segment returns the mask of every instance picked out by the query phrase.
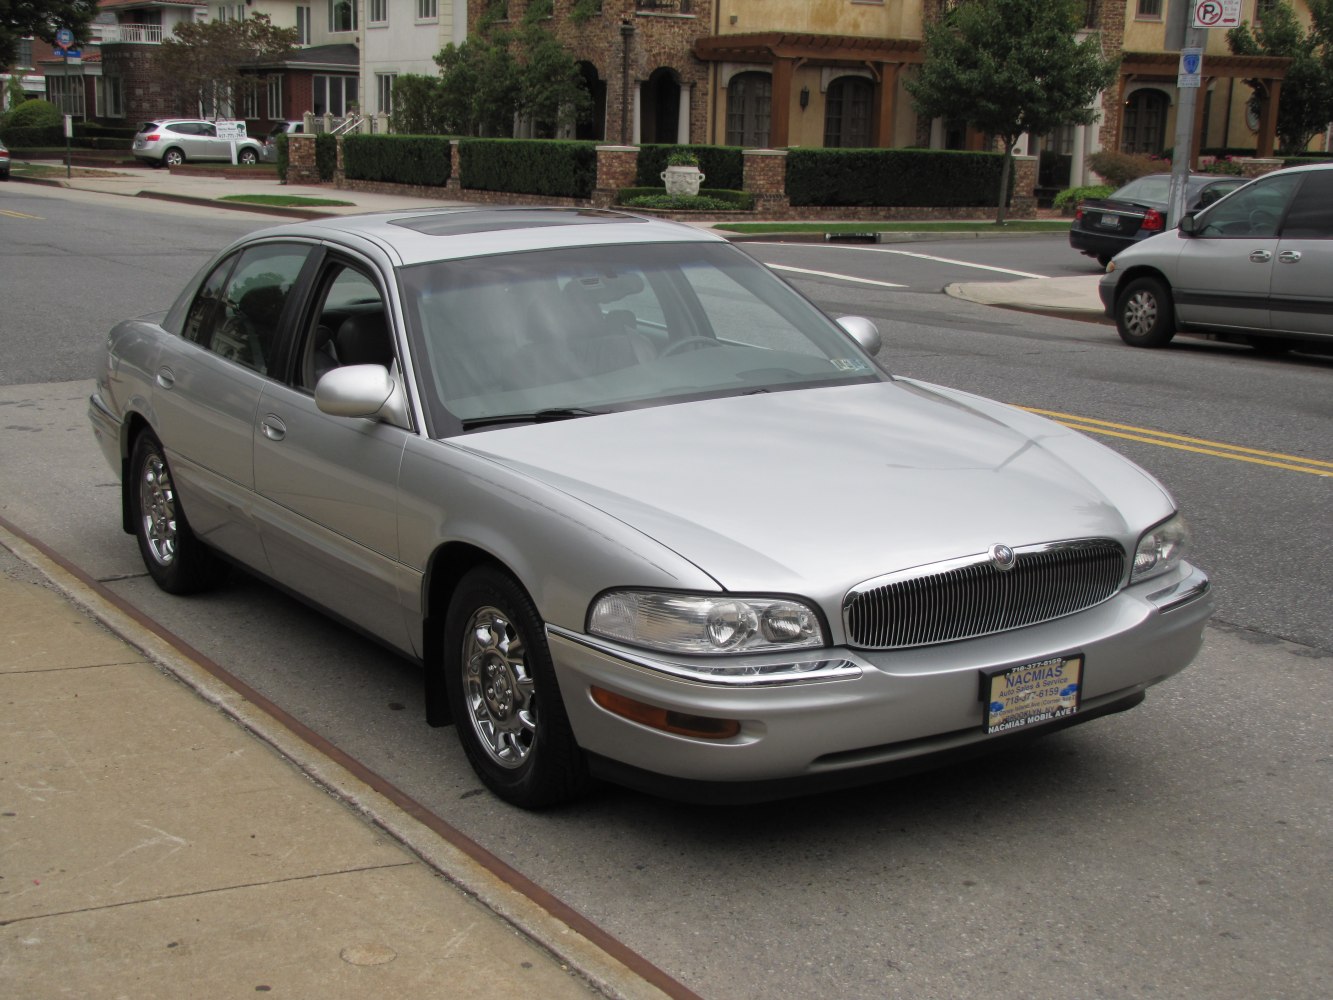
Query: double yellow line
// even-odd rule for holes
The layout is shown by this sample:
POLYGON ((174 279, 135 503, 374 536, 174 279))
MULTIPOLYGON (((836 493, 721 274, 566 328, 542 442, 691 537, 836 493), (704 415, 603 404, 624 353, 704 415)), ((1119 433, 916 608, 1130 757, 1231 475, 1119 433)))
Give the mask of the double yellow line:
POLYGON ((41 217, 28 214, 12 210, 8 210, 0 209, 0 216, 4 216, 21 219, 40 220, 41 217))
POLYGON ((1169 448, 1324 477, 1333 477, 1333 462, 1328 462, 1238 446, 1220 442, 1157 431, 1134 426, 1020 405, 1023 410, 1054 419, 1068 427, 1087 433, 1124 439, 1169 448))

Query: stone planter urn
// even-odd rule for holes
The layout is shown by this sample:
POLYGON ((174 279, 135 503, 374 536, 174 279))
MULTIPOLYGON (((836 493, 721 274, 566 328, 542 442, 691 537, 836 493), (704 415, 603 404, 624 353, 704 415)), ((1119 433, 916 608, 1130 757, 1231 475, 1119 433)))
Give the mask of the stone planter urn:
POLYGON ((673 165, 667 167, 661 176, 668 194, 673 195, 682 195, 697 196, 701 185, 706 176, 695 166, 683 165, 673 165))

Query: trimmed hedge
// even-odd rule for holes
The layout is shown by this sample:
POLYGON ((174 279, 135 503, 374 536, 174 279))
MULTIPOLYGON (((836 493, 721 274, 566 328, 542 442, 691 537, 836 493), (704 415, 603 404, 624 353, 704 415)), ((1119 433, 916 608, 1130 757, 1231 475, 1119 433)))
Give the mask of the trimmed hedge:
POLYGON ((332 181, 335 177, 337 166, 337 139, 333 134, 321 133, 316 136, 315 148, 316 156, 316 167, 320 181, 332 181))
POLYGON ((644 144, 639 147, 636 175, 636 185, 641 186, 663 188, 661 174, 666 169, 668 157, 678 150, 694 154, 699 162, 699 168, 712 188, 734 190, 743 189, 744 167, 741 147, 662 144, 644 144))
MULTIPOLYGON (((439 136, 414 136, 391 134, 350 134, 343 139, 344 171, 345 178, 421 186, 445 186, 451 177, 451 158, 450 139, 439 136)), ((326 138, 335 144, 333 155, 336 164, 336 138, 322 135, 317 138, 317 163, 320 155, 320 141, 326 138)), ((320 163, 320 174, 323 179, 324 164, 320 163)), ((334 175, 332 167, 328 176, 334 175)))
MULTIPOLYGON (((909 149, 790 149, 786 165, 786 191, 792 206, 975 207, 995 207, 1003 164, 1003 154, 909 149)), ((1015 170, 1010 175, 1010 195, 1013 185, 1015 170)))
POLYGON ((462 139, 460 143, 460 181, 463 188, 556 197, 588 199, 595 189, 597 174, 597 142, 541 140, 488 139, 462 139))
MULTIPOLYGON (((745 191, 713 188, 701 188, 698 195, 726 203, 728 211, 748 211, 754 208, 754 194, 745 191)), ((616 204, 625 206, 632 200, 637 198, 663 196, 665 187, 659 185, 650 187, 636 187, 620 189, 617 195, 616 204)))
POLYGON ((11 149, 25 149, 43 147, 64 147, 65 139, 63 126, 8 126, 0 130, 0 139, 11 149))

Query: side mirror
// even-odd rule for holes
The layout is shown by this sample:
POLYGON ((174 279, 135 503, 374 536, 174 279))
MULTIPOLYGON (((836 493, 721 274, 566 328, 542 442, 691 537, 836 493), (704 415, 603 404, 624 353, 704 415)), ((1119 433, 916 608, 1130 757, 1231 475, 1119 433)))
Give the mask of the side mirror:
POLYGON ((320 378, 315 388, 315 402, 320 411, 334 416, 380 420, 404 428, 409 426, 406 397, 398 383, 382 365, 367 364, 345 366, 333 369, 320 378))
POLYGON ((1195 217, 1193 213, 1188 213, 1181 218, 1179 225, 1180 232, 1188 236, 1194 235, 1197 230, 1197 226, 1195 217))
POLYGON ((836 321, 846 332, 850 334, 860 347, 872 356, 878 353, 882 345, 881 335, 874 323, 865 317, 857 316, 840 316, 836 321))

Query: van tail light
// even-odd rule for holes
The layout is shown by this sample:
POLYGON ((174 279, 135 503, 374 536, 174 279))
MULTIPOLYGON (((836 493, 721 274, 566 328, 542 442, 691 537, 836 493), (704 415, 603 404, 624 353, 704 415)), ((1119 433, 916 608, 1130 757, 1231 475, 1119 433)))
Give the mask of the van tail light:
POLYGON ((1149 209, 1146 213, 1143 220, 1141 228, 1146 231, 1155 232, 1161 231, 1165 229, 1165 220, 1162 214, 1156 210, 1149 209))

